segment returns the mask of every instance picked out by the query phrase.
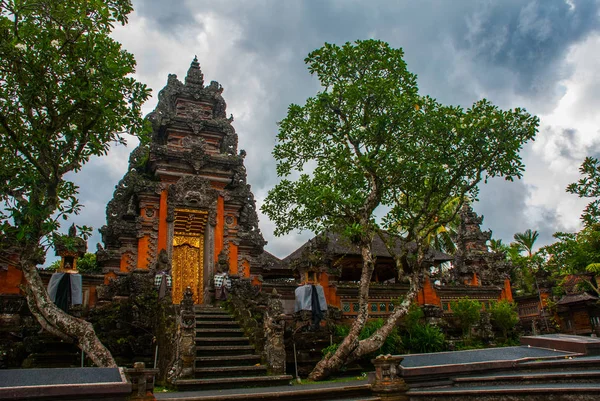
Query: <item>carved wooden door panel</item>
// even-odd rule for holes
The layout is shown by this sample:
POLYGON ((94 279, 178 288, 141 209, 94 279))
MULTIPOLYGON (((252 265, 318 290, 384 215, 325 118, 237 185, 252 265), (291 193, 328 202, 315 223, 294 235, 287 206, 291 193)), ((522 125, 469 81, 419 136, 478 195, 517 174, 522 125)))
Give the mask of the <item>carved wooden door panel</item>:
POLYGON ((182 301, 184 291, 189 285, 194 295, 194 303, 199 304, 203 302, 203 298, 204 290, 203 286, 204 270, 204 230, 207 218, 207 212, 184 209, 175 211, 174 233, 173 238, 172 269, 172 293, 173 303, 178 304, 182 301))

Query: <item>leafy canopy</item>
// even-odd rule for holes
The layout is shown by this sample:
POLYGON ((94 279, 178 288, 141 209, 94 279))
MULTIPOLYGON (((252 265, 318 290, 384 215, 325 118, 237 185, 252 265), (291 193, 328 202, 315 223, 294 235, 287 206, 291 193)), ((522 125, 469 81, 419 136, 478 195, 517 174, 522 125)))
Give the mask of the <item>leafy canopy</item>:
POLYGON ((507 339, 507 333, 515 327, 519 321, 519 318, 517 310, 517 305, 506 300, 502 300, 497 302, 493 302, 490 306, 490 310, 491 324, 502 332, 504 338, 507 339))
POLYGON ((123 132, 144 137, 145 127, 141 115, 141 105, 149 95, 149 89, 131 76, 135 69, 135 59, 109 36, 115 23, 125 24, 132 8, 129 0, 54 1, 0 0, 0 123, 0 194, 2 205, 0 213, 0 236, 23 242, 35 243, 58 228, 57 218, 78 211, 77 186, 62 177, 68 172, 77 171, 93 156, 105 155, 113 142, 125 143, 123 132))
POLYGON ((579 195, 579 197, 582 197, 597 198, 589 203, 582 214, 581 218, 586 226, 590 226, 598 223, 600 216, 600 161, 596 158, 590 157, 586 157, 579 170, 583 177, 575 183, 571 183, 567 188, 566 191, 570 193, 579 195))
POLYGON ((278 142, 273 153, 277 163, 277 172, 283 179, 268 195, 262 209, 276 224, 276 235, 282 235, 296 229, 318 232, 334 229, 353 239, 362 237, 378 227, 372 214, 378 206, 384 206, 383 227, 410 240, 424 241, 440 227, 452 221, 463 202, 451 202, 476 197, 478 182, 489 177, 502 176, 509 180, 521 176, 524 168, 518 153, 523 143, 534 138, 539 120, 520 109, 502 111, 486 100, 481 100, 466 110, 456 106, 444 106, 434 99, 419 94, 415 75, 408 71, 402 51, 376 39, 338 45, 327 44, 309 54, 305 61, 311 74, 315 74, 321 82, 322 90, 306 101, 305 105, 290 104, 287 116, 279 124, 278 142))
POLYGON ((481 303, 466 296, 451 302, 450 305, 453 316, 457 319, 458 326, 462 329, 464 338, 469 338, 471 329, 475 323, 477 323, 480 319, 482 306, 481 303))

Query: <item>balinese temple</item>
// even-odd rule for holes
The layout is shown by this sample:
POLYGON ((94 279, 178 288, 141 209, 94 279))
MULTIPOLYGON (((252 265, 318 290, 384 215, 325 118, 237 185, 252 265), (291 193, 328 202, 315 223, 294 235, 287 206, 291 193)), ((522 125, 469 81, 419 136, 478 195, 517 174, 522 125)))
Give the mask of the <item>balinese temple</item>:
MULTIPOLYGON (((117 186, 107 208, 107 224, 100 229, 104 246, 98 245, 97 260, 105 276, 84 277, 85 305, 94 305, 98 280, 107 284, 114 278, 136 272, 170 272, 173 303, 180 303, 185 289, 191 287, 196 305, 212 301, 212 277, 219 271, 246 278, 263 291, 276 290, 282 296, 285 312, 291 314, 294 308, 294 291, 300 283, 321 284, 328 305, 339 308, 343 317, 352 318, 358 310, 358 283, 362 263, 359 250, 334 233, 318 235, 285 258, 280 259, 263 250, 265 243, 259 228, 254 198, 246 179, 243 150, 238 151, 238 137, 232 125, 233 117, 227 117, 222 85, 214 81, 206 86, 198 61, 194 58, 183 83, 174 75, 169 75, 167 85, 159 92, 157 108, 147 116, 152 126, 152 140, 131 152, 128 170, 117 186)), ((468 295, 485 303, 500 299, 512 299, 503 255, 489 253, 486 243, 491 234, 480 231, 481 220, 468 205, 461 212, 462 221, 458 236, 458 250, 450 278, 436 276, 435 272, 454 258, 440 252, 431 251, 428 256, 432 272, 418 296, 419 304, 448 312, 450 300, 468 295)), ((381 240, 375 240, 373 250, 377 259, 372 281, 369 309, 372 316, 383 316, 392 312, 395 300, 408 290, 408 285, 398 277, 393 260, 381 240)), ((0 265, 0 277, 6 276, 1 288, 3 293, 15 290, 22 277, 5 257, 0 265)))

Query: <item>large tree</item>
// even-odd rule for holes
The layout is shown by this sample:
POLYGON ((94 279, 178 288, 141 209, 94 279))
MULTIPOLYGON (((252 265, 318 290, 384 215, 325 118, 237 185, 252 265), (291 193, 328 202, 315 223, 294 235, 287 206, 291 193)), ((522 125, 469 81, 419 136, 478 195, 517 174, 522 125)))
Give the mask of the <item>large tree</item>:
POLYGON ((310 375, 311 379, 322 379, 352 360, 378 349, 397 322, 406 312, 420 287, 422 274, 429 268, 427 257, 430 235, 455 218, 466 198, 476 199, 478 182, 489 177, 502 176, 509 180, 521 176, 524 167, 518 154, 524 142, 534 138, 539 120, 520 109, 502 111, 484 99, 465 110, 457 106, 444 106, 431 97, 419 95, 415 75, 409 72, 403 58, 403 52, 375 39, 339 45, 327 44, 311 53, 305 60, 311 73, 316 74, 323 88, 303 106, 291 104, 287 116, 280 122, 278 140, 273 153, 277 161, 277 172, 283 179, 267 196, 262 210, 276 223, 276 234, 281 235, 296 229, 318 231, 335 230, 361 249, 363 263, 359 293, 359 311, 349 333, 335 353, 324 358, 310 375), (384 238, 396 262, 400 276, 411 281, 410 290, 383 326, 367 339, 359 340, 358 336, 368 317, 369 284, 375 263, 370 244, 375 234, 384 238), (377 221, 374 212, 379 208, 383 217, 377 221))
POLYGON ((600 162, 597 158, 591 157, 586 157, 579 170, 583 177, 575 183, 572 183, 567 187, 566 191, 573 194, 576 194, 580 197, 594 198, 586 207, 581 216, 581 218, 586 226, 590 226, 599 223, 600 219, 600 162))
POLYGON ((26 290, 28 306, 43 327, 67 340, 74 341, 98 366, 115 366, 113 358, 97 338, 91 324, 64 313, 51 302, 35 267, 44 260, 46 250, 59 227, 59 221, 80 209, 77 197, 77 186, 64 178, 66 173, 78 171, 93 156, 105 155, 113 142, 124 142, 123 132, 139 136, 145 131, 140 107, 149 95, 149 90, 130 76, 135 70, 135 59, 108 35, 116 23, 125 24, 132 7, 129 0, 88 0, 84 1, 28 0, 0 0, 0 184, 0 252, 16 254, 27 282, 26 290))

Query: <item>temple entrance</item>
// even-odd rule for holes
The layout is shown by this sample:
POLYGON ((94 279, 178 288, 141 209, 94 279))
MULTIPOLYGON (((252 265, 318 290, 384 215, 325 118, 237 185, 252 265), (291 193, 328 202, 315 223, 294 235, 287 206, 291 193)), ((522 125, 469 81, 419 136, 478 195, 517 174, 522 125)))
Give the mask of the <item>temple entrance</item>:
POLYGON ((173 303, 178 304, 182 301, 184 290, 189 286, 193 293, 194 303, 199 304, 203 303, 204 288, 203 284, 204 274, 204 235, 208 212, 185 209, 176 209, 175 214, 172 249, 172 278, 173 282, 172 287, 172 295, 173 303))

